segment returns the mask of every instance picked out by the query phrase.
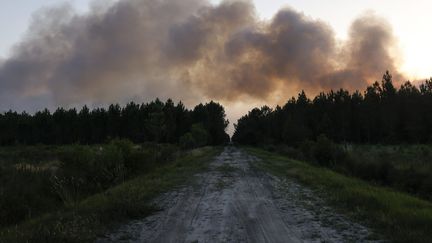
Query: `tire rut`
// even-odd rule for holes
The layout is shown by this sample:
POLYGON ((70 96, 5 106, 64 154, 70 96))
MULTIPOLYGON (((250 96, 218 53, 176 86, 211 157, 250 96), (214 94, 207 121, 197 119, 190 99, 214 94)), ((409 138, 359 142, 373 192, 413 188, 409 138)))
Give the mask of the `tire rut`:
POLYGON ((167 193, 154 201, 155 205, 160 206, 163 210, 141 220, 137 220, 121 227, 115 232, 108 234, 97 242, 208 242, 369 242, 370 231, 366 228, 350 221, 343 216, 335 213, 329 208, 310 190, 292 181, 280 179, 256 170, 252 165, 257 159, 234 147, 226 147, 222 153, 214 159, 208 172, 196 175, 197 179, 197 185, 189 185, 178 190, 167 193))

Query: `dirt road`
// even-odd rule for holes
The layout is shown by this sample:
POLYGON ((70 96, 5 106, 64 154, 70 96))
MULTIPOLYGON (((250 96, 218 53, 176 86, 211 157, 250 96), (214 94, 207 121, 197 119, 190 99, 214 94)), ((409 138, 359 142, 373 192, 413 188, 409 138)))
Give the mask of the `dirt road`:
POLYGON ((251 165, 257 159, 234 147, 226 147, 224 151, 212 162, 210 171, 199 175, 195 184, 166 194, 156 200, 155 204, 164 210, 142 220, 135 221, 123 226, 115 232, 97 242, 364 242, 368 241, 369 231, 361 225, 351 222, 344 217, 335 213, 309 190, 292 181, 282 180, 254 169, 251 165))

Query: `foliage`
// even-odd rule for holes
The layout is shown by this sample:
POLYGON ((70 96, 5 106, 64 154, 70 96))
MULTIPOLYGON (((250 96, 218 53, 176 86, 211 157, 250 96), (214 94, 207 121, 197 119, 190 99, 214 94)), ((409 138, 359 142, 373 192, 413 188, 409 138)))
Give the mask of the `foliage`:
POLYGON ((338 173, 322 167, 313 166, 300 161, 294 160, 258 149, 252 148, 247 150, 263 160, 254 164, 278 176, 298 179, 301 182, 315 189, 317 193, 329 203, 350 216, 366 222, 373 228, 393 242, 430 242, 432 222, 432 203, 412 196, 342 175, 338 173))
POLYGON ((192 133, 189 132, 185 134, 180 138, 180 143, 179 141, 180 146, 184 149, 189 149, 195 147, 196 143, 196 142, 192 133))
POLYGON ((181 146, 186 149, 194 148, 203 146, 207 144, 209 139, 209 135, 202 124, 193 124, 190 132, 187 133, 180 138, 180 146, 181 146))
POLYGON ((312 149, 312 155, 316 162, 320 165, 324 166, 333 167, 340 161, 341 161, 344 156, 343 152, 340 148, 324 135, 320 135, 317 139, 316 143, 313 144, 312 149))
POLYGON ((116 138, 123 139, 128 139, 136 143, 150 142, 163 143, 178 143, 181 137, 190 132, 194 132, 193 124, 201 124, 208 136, 204 143, 201 136, 197 142, 201 146, 210 144, 215 145, 226 143, 230 139, 225 131, 228 124, 224 108, 219 104, 212 101, 206 104, 199 104, 192 110, 186 109, 182 103, 175 104, 169 99, 164 103, 157 99, 152 102, 140 105, 132 102, 123 107, 114 103, 107 108, 96 108, 91 110, 85 105, 79 112, 74 108, 67 110, 63 108, 59 108, 52 113, 48 110, 39 111, 32 115, 25 112, 21 113, 9 111, 0 115, 0 145, 8 145, 23 144, 27 145, 44 144, 52 145, 71 144, 100 144, 116 138))
POLYGON ((10 111, 0 115, 0 151, 0 226, 15 224, 24 220, 31 219, 51 210, 64 207, 74 207, 84 198, 111 188, 133 177, 148 173, 176 159, 180 152, 176 144, 180 142, 184 148, 194 148, 225 143, 229 141, 229 137, 225 132, 228 122, 225 118, 225 110, 220 104, 213 102, 198 105, 192 110, 186 109, 182 103, 174 104, 170 99, 164 103, 157 99, 150 103, 138 105, 132 102, 123 107, 117 104, 104 108, 97 108, 90 110, 86 105, 80 110, 59 108, 53 113, 47 110, 39 111, 32 115, 24 112, 20 114, 10 111), (135 145, 134 142, 144 143, 144 145, 135 145))
POLYGON ((48 171, 39 170, 29 167, 27 168, 5 168, 1 169, 0 174, 0 227, 8 225, 12 225, 17 223, 24 219, 29 219, 39 215, 39 213, 57 208, 61 203, 61 202, 50 189, 51 187, 50 179, 51 173, 48 171))
POLYGON ((368 181, 397 189, 432 201, 432 146, 422 145, 405 145, 401 146, 381 145, 353 145, 345 146, 334 143, 324 136, 320 136, 316 141, 305 141, 297 148, 284 145, 278 146, 275 145, 263 147, 270 151, 279 153, 291 158, 306 161, 317 165, 324 166, 349 176, 353 176, 368 181))
POLYGON ((409 82, 404 83, 398 90, 393 86, 392 77, 387 71, 383 77, 381 84, 377 82, 368 87, 363 94, 357 91, 352 93, 342 89, 319 94, 311 101, 304 92, 300 93, 297 99, 293 97, 283 107, 277 106, 274 110, 266 106, 260 109, 256 108, 238 120, 233 138, 234 142, 251 145, 260 144, 284 144, 292 146, 297 146, 306 140, 316 140, 321 134, 338 143, 383 144, 409 144, 428 143, 432 142, 432 78, 417 88, 409 82))
POLYGON ((99 193, 122 183, 126 180, 141 175, 146 174, 176 159, 179 155, 179 150, 177 146, 168 144, 156 144, 136 145, 129 141, 116 139, 107 144, 90 146, 86 145, 74 145, 55 147, 40 146, 20 147, 11 147, 0 149, 0 199, 0 226, 12 225, 28 219, 35 218, 46 212, 65 207, 74 207, 86 197, 99 193), (30 156, 34 151, 35 157, 30 156))
POLYGON ((214 155, 220 152, 220 149, 208 147, 204 147, 196 150, 184 153, 182 156, 174 161, 167 161, 147 172, 101 192, 82 199, 73 206, 64 208, 60 208, 56 211, 52 210, 43 216, 36 216, 29 220, 14 226, 0 228, 0 242, 93 242, 105 232, 117 223, 145 216, 157 209, 150 205, 151 200, 160 194, 191 179, 192 175, 206 168, 207 164, 214 155))

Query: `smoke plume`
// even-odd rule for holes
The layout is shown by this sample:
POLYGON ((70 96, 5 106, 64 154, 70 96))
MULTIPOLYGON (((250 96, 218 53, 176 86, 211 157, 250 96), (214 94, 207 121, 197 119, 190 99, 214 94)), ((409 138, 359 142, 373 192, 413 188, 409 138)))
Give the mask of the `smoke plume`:
POLYGON ((403 78, 398 71, 397 60, 392 53, 396 43, 391 28, 385 21, 372 14, 363 15, 354 21, 350 29, 348 40, 342 42, 336 39, 332 29, 322 21, 313 19, 292 9, 281 9, 269 22, 259 19, 252 3, 248 1, 224 1, 217 6, 202 0, 121 0, 116 2, 96 7, 85 14, 78 14, 68 5, 41 10, 34 16, 33 21, 24 39, 14 47, 11 55, 0 63, 0 109, 34 109, 52 105, 101 104, 139 99, 152 99, 156 97, 180 99, 190 103, 210 99, 228 102, 239 100, 275 100, 277 96, 286 99, 302 89, 312 92, 334 88, 360 89, 381 76, 385 70, 390 70, 395 78, 403 78))

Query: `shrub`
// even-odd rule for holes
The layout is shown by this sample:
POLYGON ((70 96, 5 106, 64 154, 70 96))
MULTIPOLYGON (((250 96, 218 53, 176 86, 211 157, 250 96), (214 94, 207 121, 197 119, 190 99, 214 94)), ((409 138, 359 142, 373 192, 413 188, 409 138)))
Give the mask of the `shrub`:
POLYGON ((52 188, 59 198, 63 201, 65 205, 72 205, 74 204, 85 195, 89 195, 97 190, 97 186, 89 181, 93 177, 91 166, 96 158, 96 153, 89 146, 83 146, 75 145, 69 147, 62 152, 60 156, 61 163, 59 172, 51 179, 52 183, 52 188))
POLYGON ((155 160, 155 154, 153 150, 147 149, 141 149, 139 150, 134 150, 130 153, 128 157, 126 157, 124 161, 126 171, 127 170, 127 175, 134 175, 145 172, 147 168, 153 164, 155 160))
POLYGON ((280 148, 282 148, 282 146, 278 146, 273 144, 264 143, 264 145, 262 147, 266 150, 270 152, 282 152, 280 148))
POLYGON ((127 142, 114 142, 108 145, 94 149, 88 146, 74 146, 64 151, 61 157, 62 163, 59 171, 56 176, 52 178, 52 182, 53 188, 56 193, 63 201, 67 205, 73 204, 85 196, 104 190, 123 181, 126 176, 125 160, 122 151, 128 151, 129 149, 127 142))
POLYGON ((320 135, 317 139, 316 143, 314 144, 312 153, 315 160, 319 165, 326 166, 335 167, 336 163, 342 161, 344 156, 344 151, 324 135, 320 135))
POLYGON ((309 140, 305 140, 300 144, 299 148, 303 156, 306 161, 314 161, 313 152, 313 147, 314 149, 315 144, 314 142, 309 140))
POLYGON ((160 147, 157 151, 157 156, 156 158, 157 162, 166 162, 174 160, 177 157, 178 153, 178 147, 174 145, 170 144, 163 144, 165 145, 160 145, 160 147))
POLYGON ((301 160, 305 159, 304 158, 303 154, 302 154, 301 150, 295 148, 290 146, 284 145, 283 145, 278 148, 278 151, 284 155, 294 159, 301 160))
MULTIPOLYGON (((127 177, 149 172, 167 162, 175 159, 179 151, 177 146, 166 144, 147 144, 139 147, 127 140, 113 140, 108 145, 96 146, 73 145, 56 148, 50 155, 48 150, 44 152, 51 159, 56 160, 45 163, 45 158, 41 155, 41 161, 31 160, 22 160, 19 155, 21 149, 28 151, 37 150, 37 148, 18 148, 13 151, 0 151, 8 154, 8 163, 0 163, 0 226, 9 226, 31 218, 37 217, 47 212, 58 209, 64 206, 75 206, 85 198, 119 184, 127 177), (21 163, 13 163, 13 159, 21 163)), ((133 208, 122 210, 130 214, 136 214, 133 208)))
POLYGON ((204 146, 208 144, 210 136, 209 135, 207 131, 202 124, 193 124, 190 131, 182 136, 179 141, 180 146, 184 149, 190 149, 204 146))
MULTIPOLYGON (((74 174, 78 174, 81 172, 84 174, 89 166, 94 160, 96 155, 94 151, 88 146, 83 146, 75 145, 69 147, 63 151, 60 155, 61 167, 62 171, 74 174)), ((102 150, 102 147, 98 148, 102 150)))
POLYGON ((10 168, 9 170, 4 170, 1 176, 0 195, 0 225, 3 226, 17 223, 21 221, 41 214, 56 207, 60 202, 50 190, 50 172, 46 171, 18 170, 19 169, 10 168))
POLYGON ((134 151, 134 146, 135 146, 130 140, 126 139, 115 139, 110 142, 110 145, 112 145, 118 148, 121 152, 125 159, 126 158, 134 151))
POLYGON ((201 147, 206 145, 209 143, 209 139, 210 137, 207 131, 204 127, 203 124, 197 123, 199 124, 193 124, 191 128, 191 132, 192 136, 195 141, 195 147, 201 147))
POLYGON ((197 143, 194 138, 191 132, 189 132, 180 137, 179 143, 181 147, 181 148, 186 149, 191 149, 195 147, 197 143))
POLYGON ((123 181, 124 181, 126 174, 125 172, 124 157, 120 148, 111 144, 104 147, 102 151, 97 154, 96 158, 90 166, 89 171, 92 181, 102 190, 106 189, 123 181))

